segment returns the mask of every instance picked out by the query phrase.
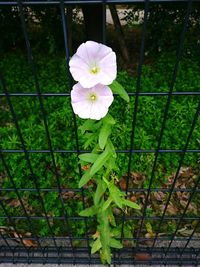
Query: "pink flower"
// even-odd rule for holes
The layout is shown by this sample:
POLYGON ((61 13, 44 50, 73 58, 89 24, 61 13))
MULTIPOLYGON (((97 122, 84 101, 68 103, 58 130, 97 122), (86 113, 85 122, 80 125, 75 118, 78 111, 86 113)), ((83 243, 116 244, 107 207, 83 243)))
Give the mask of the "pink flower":
POLYGON ((117 72, 116 55, 112 50, 112 49, 105 45, 92 41, 88 41, 85 43, 81 44, 77 50, 76 54, 72 57, 69 63, 71 73, 74 79, 79 82, 82 86, 86 88, 90 88, 100 83, 100 84, 107 85, 111 84, 116 77, 117 72))
POLYGON ((109 106, 112 104, 114 98, 111 89, 107 86, 99 84, 91 88, 83 88, 80 83, 78 83, 73 86, 73 90, 71 92, 71 100, 73 109, 75 114, 77 114, 80 118, 87 119, 92 119, 99 120, 105 116, 107 114, 109 106))

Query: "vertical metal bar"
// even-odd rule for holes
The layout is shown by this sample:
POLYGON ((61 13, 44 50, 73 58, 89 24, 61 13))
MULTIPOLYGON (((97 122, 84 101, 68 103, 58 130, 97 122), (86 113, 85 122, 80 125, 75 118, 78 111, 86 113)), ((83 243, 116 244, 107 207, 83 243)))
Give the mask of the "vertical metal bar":
MULTIPOLYGON (((35 84, 36 90, 38 94, 38 97, 41 111, 44 123, 44 125, 47 141, 50 152, 51 157, 57 184, 59 196, 62 208, 62 211, 64 215, 64 222, 67 229, 70 230, 69 225, 67 218, 68 216, 64 205, 64 201, 62 195, 62 190, 60 184, 60 178, 57 170, 56 165, 55 159, 52 147, 51 139, 48 127, 47 119, 45 114, 46 114, 44 106, 39 83, 37 75, 36 67, 34 59, 32 52, 31 46, 29 41, 28 34, 26 27, 25 20, 23 12, 23 8, 21 4, 19 5, 20 11, 20 17, 21 17, 23 33, 26 41, 27 47, 28 52, 32 69, 32 72, 35 84)), ((71 234, 69 232, 69 238, 72 249, 73 249, 71 234)))
POLYGON ((105 44, 106 44, 106 0, 103 0, 102 7, 102 43, 105 44))
MULTIPOLYGON (((140 49, 139 65, 138 66, 137 75, 136 92, 134 106, 134 110, 132 120, 132 125, 131 142, 129 155, 128 170, 128 174, 126 180, 126 188, 125 190, 127 195, 129 183, 131 170, 131 164, 133 159, 133 155, 132 151, 134 148, 135 135, 135 131, 137 119, 138 104, 140 88, 141 88, 141 83, 142 69, 144 58, 144 57, 145 37, 147 25, 147 20, 149 8, 149 0, 145 0, 144 17, 144 21, 142 33, 140 49)), ((124 227, 125 219, 125 215, 124 213, 122 220, 121 239, 124 237, 124 227)))
POLYGON ((36 232, 35 231, 35 230, 28 215, 25 207, 20 195, 18 191, 12 175, 11 174, 9 169, 6 163, 2 152, 0 152, 0 156, 2 160, 3 165, 11 182, 18 199, 23 210, 25 216, 26 216, 29 226, 30 231, 32 234, 32 231, 35 239, 36 239, 38 247, 39 246, 42 250, 41 245, 39 239, 36 232))
POLYGON ((165 127, 168 116, 170 104, 171 102, 172 94, 176 79, 179 65, 182 53, 184 42, 185 35, 191 10, 192 4, 192 0, 189 0, 188 3, 187 10, 180 38, 179 44, 176 55, 176 61, 175 66, 173 72, 171 84, 169 90, 169 92, 165 108, 163 120, 159 137, 158 141, 158 145, 156 150, 155 157, 153 165, 150 179, 147 193, 144 206, 143 215, 137 235, 137 237, 139 237, 141 233, 143 225, 145 214, 146 216, 146 211, 148 204, 149 197, 151 192, 151 187, 154 179, 154 175, 156 167, 162 140, 165 127))
MULTIPOLYGON (((66 56, 67 75, 68 75, 70 83, 70 85, 71 89, 73 84, 72 82, 72 78, 69 72, 69 59, 70 55, 68 43, 68 34, 67 27, 68 27, 65 14, 64 8, 64 4, 63 0, 60 0, 60 7, 62 22, 63 32, 64 40, 64 44, 66 56)), ((75 134, 76 149, 77 159, 80 154, 80 152, 77 125, 76 116, 72 110, 75 134)), ((84 218, 85 229, 87 241, 87 245, 88 251, 89 260, 91 260, 91 257, 89 249, 90 245, 89 244, 88 227, 88 223, 87 218, 84 218)), ((81 188, 81 192, 83 209, 85 209, 85 195, 84 190, 85 189, 81 188)), ((79 173, 80 179, 82 175, 82 172, 80 164, 78 164, 79 173)))

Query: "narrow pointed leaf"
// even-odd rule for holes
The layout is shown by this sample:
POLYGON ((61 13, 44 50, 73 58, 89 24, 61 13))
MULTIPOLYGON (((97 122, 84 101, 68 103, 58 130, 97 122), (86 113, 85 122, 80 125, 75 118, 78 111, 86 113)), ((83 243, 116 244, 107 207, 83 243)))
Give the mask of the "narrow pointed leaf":
POLYGON ((89 217, 94 216, 97 212, 97 208, 94 206, 87 208, 80 212, 79 214, 80 216, 89 217))
POLYGON ((97 159, 92 166, 90 171, 90 175, 92 176, 101 169, 106 162, 109 156, 109 154, 108 150, 104 150, 106 151, 102 151, 104 152, 100 154, 97 159))
POLYGON ((111 198, 112 198, 115 203, 118 207, 122 208, 124 203, 124 199, 121 197, 124 196, 124 193, 119 190, 114 184, 112 184, 109 189, 111 198))
POLYGON ((117 249, 121 249, 123 246, 120 241, 117 240, 113 238, 110 238, 110 242, 109 243, 110 247, 117 248, 117 249))
POLYGON ((80 129, 82 134, 83 134, 87 131, 92 129, 94 127, 95 121, 96 120, 88 120, 84 122, 82 126, 79 127, 79 129, 80 129))
POLYGON ((113 117, 109 114, 107 114, 106 117, 103 118, 103 122, 106 122, 104 123, 109 124, 114 125, 116 122, 113 117))
POLYGON ((110 85, 108 86, 111 88, 112 92, 117 94, 123 99, 127 102, 131 101, 130 100, 129 96, 125 90, 122 86, 121 84, 120 84, 116 81, 115 81, 110 85))
POLYGON ((83 176, 82 176, 80 181, 79 182, 79 188, 83 187, 92 177, 92 176, 88 170, 87 172, 85 172, 83 176))
POLYGON ((112 201, 111 197, 110 199, 109 197, 104 203, 102 209, 102 211, 105 211, 110 205, 112 201))
POLYGON ((112 154, 115 159, 117 156, 116 151, 115 153, 115 149, 113 145, 113 144, 110 139, 108 139, 107 144, 107 148, 112 154))
POLYGON ((112 226, 116 227, 116 223, 115 218, 113 214, 111 206, 110 206, 108 210, 109 221, 112 226))
POLYGON ((111 133, 111 125, 107 124, 104 124, 101 129, 99 135, 99 145, 101 149, 104 149, 105 145, 106 145, 107 141, 108 138, 111 133))
POLYGON ((97 252, 102 246, 100 239, 99 237, 97 240, 95 240, 92 246, 91 250, 91 254, 93 254, 97 252))
POLYGON ((124 199, 123 202, 123 204, 130 207, 134 209, 137 209, 138 210, 142 208, 137 204, 133 202, 126 199, 124 199))
POLYGON ((86 162, 93 163, 95 162, 99 155, 97 154, 89 153, 85 153, 80 155, 79 154, 79 159, 86 162))
POLYGON ((107 187, 106 183, 102 180, 98 183, 97 187, 94 197, 94 203, 96 206, 99 202, 102 196, 105 192, 107 188, 107 187))
POLYGON ((106 246, 106 249, 104 249, 104 253, 106 260, 108 264, 111 264, 111 251, 109 246, 106 246))

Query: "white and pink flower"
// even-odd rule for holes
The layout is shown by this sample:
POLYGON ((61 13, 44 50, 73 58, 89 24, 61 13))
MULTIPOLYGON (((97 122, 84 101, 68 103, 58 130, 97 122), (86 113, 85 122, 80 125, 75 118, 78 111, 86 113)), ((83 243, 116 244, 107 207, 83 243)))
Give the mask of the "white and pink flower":
POLYGON ((74 112, 76 114, 81 118, 86 119, 92 119, 99 120, 105 116, 107 114, 109 106, 112 104, 114 98, 111 89, 107 86, 101 84, 97 84, 97 85, 91 88, 85 88, 79 83, 78 83, 73 86, 73 90, 71 92, 71 101, 74 112))
POLYGON ((86 88, 90 88, 99 84, 107 85, 111 84, 116 77, 117 73, 116 55, 111 48, 103 44, 92 41, 88 41, 80 45, 76 52, 71 59, 69 63, 71 73, 75 81, 78 81, 82 87, 86 88))

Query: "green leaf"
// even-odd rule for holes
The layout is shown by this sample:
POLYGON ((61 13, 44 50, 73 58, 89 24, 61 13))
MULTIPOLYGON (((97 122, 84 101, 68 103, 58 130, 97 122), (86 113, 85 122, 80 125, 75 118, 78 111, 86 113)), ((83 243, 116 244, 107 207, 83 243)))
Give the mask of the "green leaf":
POLYGON ((79 127, 79 129, 80 129, 82 134, 84 134, 86 131, 91 130, 92 130, 95 123, 95 120, 94 120, 88 119, 90 120, 85 121, 82 126, 79 127))
POLYGON ((87 141, 84 143, 84 149, 87 149, 92 143, 96 138, 97 136, 97 134, 93 133, 88 134, 90 133, 88 133, 87 141))
POLYGON ((113 117, 109 114, 107 114, 106 117, 103 118, 103 122, 106 122, 104 123, 109 124, 114 125, 116 122, 113 117))
POLYGON ((87 208, 80 212, 79 215, 81 216, 88 217, 95 216, 93 215, 97 214, 98 211, 96 207, 94 206, 87 208))
POLYGON ((104 124, 101 129, 99 135, 99 145, 101 149, 104 149, 105 145, 106 145, 107 141, 108 138, 111 133, 111 125, 109 124, 104 124))
POLYGON ((112 201, 112 198, 108 198, 104 203, 102 209, 102 211, 105 211, 110 205, 112 201))
POLYGON ((103 176, 103 181, 107 184, 107 188, 108 187, 110 183, 109 182, 106 178, 107 177, 103 176))
POLYGON ((120 84, 116 81, 115 81, 110 85, 109 86, 113 92, 114 93, 118 94, 119 96, 127 102, 131 101, 130 100, 130 99, 127 93, 124 88, 123 88, 121 84, 120 84))
POLYGON ((147 222, 145 225, 146 229, 148 233, 153 233, 152 224, 151 226, 150 222, 147 222))
POLYGON ((110 139, 108 139, 107 144, 107 148, 112 154, 115 159, 117 156, 116 151, 115 153, 115 149, 113 145, 113 144, 110 139))
POLYGON ((102 196, 105 192, 107 188, 107 187, 106 183, 102 180, 100 180, 97 186, 97 187, 94 197, 94 204, 97 205, 98 205, 99 202, 102 196))
POLYGON ((108 210, 109 221, 112 226, 116 227, 116 223, 115 218, 113 214, 111 206, 110 206, 108 210))
MULTIPOLYGON (((108 169, 107 170, 106 172, 112 172, 113 174, 113 171, 117 171, 118 169, 118 165, 117 167, 115 160, 116 162, 116 159, 112 157, 111 159, 110 157, 104 166, 108 169)), ((105 176, 107 177, 106 174, 105 176)))
POLYGON ((85 153, 80 155, 79 154, 79 159, 86 162, 93 163, 95 162, 99 155, 97 154, 89 153, 85 153))
POLYGON ((83 176, 82 176, 80 181, 79 182, 79 188, 83 187, 91 178, 92 176, 88 170, 87 172, 85 172, 83 176))
POLYGON ((142 208, 137 204, 133 202, 126 199, 123 199, 123 204, 130 207, 134 209, 138 209, 138 210, 142 208))
POLYGON ((110 242, 109 243, 110 247, 116 248, 119 249, 123 248, 123 246, 120 241, 113 238, 110 238, 110 242))
POLYGON ((124 196, 124 193, 119 190, 114 184, 111 184, 110 188, 109 189, 111 198, 112 198, 116 205, 122 209, 124 203, 124 199, 121 197, 124 196))
POLYGON ((99 237, 97 240, 95 240, 92 246, 91 250, 91 254, 92 254, 96 253, 100 248, 101 250, 102 245, 99 237))
POLYGON ((113 235, 118 238, 122 237, 121 236, 121 226, 120 228, 121 224, 118 224, 120 225, 116 225, 118 226, 112 229, 112 235, 113 235))
POLYGON ((109 246, 106 246, 106 247, 103 252, 106 260, 109 265, 111 262, 111 251, 109 246))
POLYGON ((106 162, 109 156, 109 152, 108 150, 104 150, 106 151, 102 151, 104 152, 100 154, 97 159, 92 166, 90 171, 90 175, 92 176, 101 169, 106 162))

